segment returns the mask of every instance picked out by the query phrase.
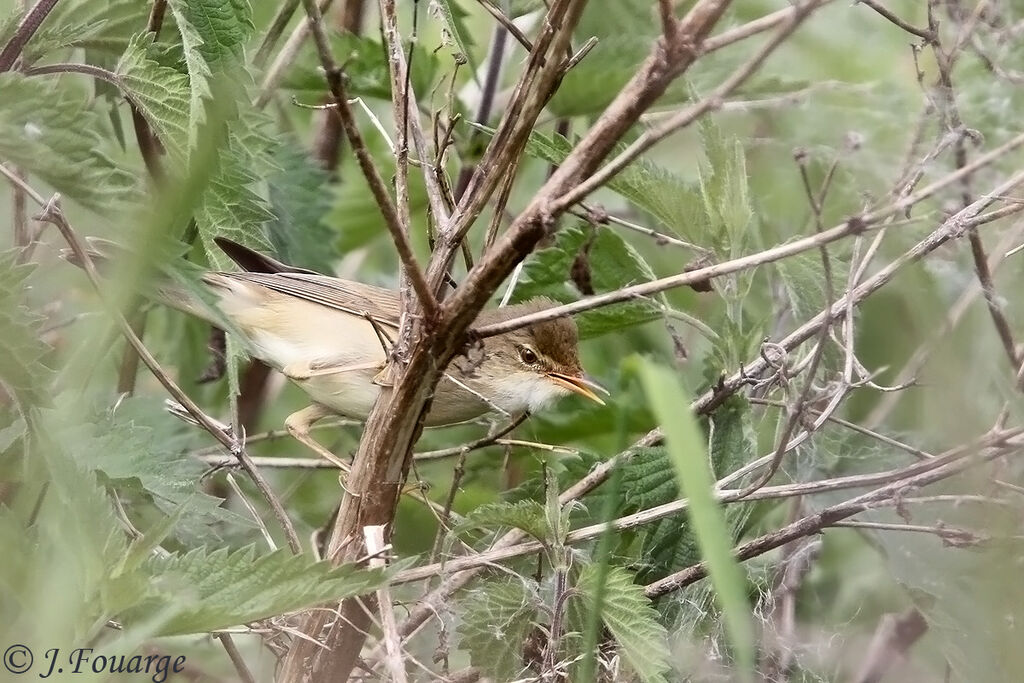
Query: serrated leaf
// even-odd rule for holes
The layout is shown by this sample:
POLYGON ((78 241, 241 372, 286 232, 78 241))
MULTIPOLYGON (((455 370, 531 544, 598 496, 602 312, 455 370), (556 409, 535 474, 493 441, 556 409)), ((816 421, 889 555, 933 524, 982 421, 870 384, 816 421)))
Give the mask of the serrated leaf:
POLYGON ((185 503, 190 504, 187 512, 183 513, 178 536, 209 540, 212 522, 227 522, 245 527, 250 526, 248 520, 220 507, 221 500, 203 493, 197 489, 205 467, 187 455, 193 441, 164 410, 162 402, 154 399, 130 398, 122 401, 115 411, 103 410, 92 411, 82 420, 67 419, 75 410, 73 396, 61 396, 51 419, 61 426, 50 433, 53 440, 75 455, 76 461, 88 470, 97 472, 111 487, 123 493, 142 495, 152 500, 154 506, 167 515, 175 514, 185 503))
MULTIPOLYGON (((613 291, 627 285, 655 279, 654 273, 639 254, 612 230, 587 228, 579 224, 565 227, 556 234, 554 245, 536 252, 527 259, 514 293, 514 300, 522 301, 539 296, 547 296, 563 303, 577 300, 583 296, 579 280, 585 277, 590 294, 613 291)), ((640 299, 586 312, 577 317, 581 337, 587 338, 661 318, 661 308, 652 300, 640 299)))
POLYGON ((441 20, 444 26, 442 32, 443 42, 450 46, 454 45, 453 54, 457 61, 462 60, 468 62, 473 73, 477 71, 477 65, 472 52, 473 44, 471 33, 465 25, 466 12, 459 4, 457 0, 431 0, 428 10, 431 15, 441 20))
POLYGON ((460 533, 468 529, 479 528, 494 530, 511 527, 522 530, 542 542, 546 542, 551 538, 550 528, 543 505, 533 500, 523 500, 515 502, 501 502, 485 504, 477 507, 467 514, 462 522, 453 529, 453 533, 460 533))
MULTIPOLYGON (((700 242, 709 236, 710 222, 697 188, 675 173, 644 158, 640 158, 629 165, 607 183, 607 187, 625 198, 657 219, 665 228, 694 242, 700 242)), ((549 137, 533 131, 525 148, 528 154, 554 164, 561 163, 573 147, 568 140, 556 134, 549 137)), ((624 148, 620 143, 608 157, 613 157, 624 148)), ((494 133, 491 129, 476 126, 485 132, 494 133)))
POLYGON ((41 318, 26 307, 21 296, 26 291, 28 278, 34 269, 34 265, 17 265, 17 258, 20 250, 14 249, 0 253, 0 388, 17 403, 19 411, 23 414, 30 409, 48 403, 46 388, 51 376, 51 370, 42 362, 50 348, 38 339, 41 318))
POLYGON ((330 205, 328 187, 330 183, 329 174, 314 163, 294 138, 287 138, 274 148, 273 161, 281 169, 268 178, 270 205, 274 217, 269 226, 269 239, 279 257, 287 263, 325 273, 331 272, 336 253, 328 247, 333 239, 335 233, 323 222, 330 205))
MULTIPOLYGON (((131 39, 145 24, 149 11, 148 5, 131 0, 111 0, 101 3, 85 0, 77 2, 60 2, 26 47, 22 57, 32 62, 53 51, 70 48, 85 48, 91 51, 99 51, 109 54, 121 54, 131 39)), ((87 59, 87 63, 95 63, 87 59)))
POLYGON ((648 683, 666 682, 665 673, 671 668, 666 629, 658 622, 658 615, 644 594, 643 588, 635 583, 632 576, 624 568, 613 566, 606 567, 600 605, 597 604, 598 582, 602 568, 594 563, 582 568, 576 587, 580 598, 588 610, 599 609, 602 620, 618 644, 622 656, 640 679, 648 683))
POLYGON ((26 77, 16 73, 4 73, 0 78, 0 159, 17 164, 33 175, 37 175, 62 193, 97 211, 108 211, 135 194, 137 187, 135 176, 118 165, 104 153, 105 144, 97 132, 101 127, 79 92, 61 80, 26 77))
POLYGON ((117 65, 116 73, 126 94, 145 117, 166 150, 172 162, 182 169, 187 165, 190 129, 189 115, 189 77, 170 67, 162 65, 149 57, 148 50, 152 45, 152 34, 143 34, 132 39, 117 65))
POLYGON ((754 215, 750 203, 744 150, 739 140, 727 140, 710 117, 703 117, 700 124, 700 130, 707 162, 700 175, 700 187, 706 214, 711 217, 712 231, 716 236, 716 251, 722 256, 733 257, 741 253, 749 237, 748 226, 754 215))
POLYGON ((257 558, 253 546, 235 551, 197 549, 186 554, 152 559, 144 566, 151 579, 152 593, 142 606, 125 617, 127 622, 142 619, 147 614, 173 608, 173 616, 160 627, 159 635, 199 633, 251 622, 376 590, 386 583, 389 573, 383 569, 360 569, 354 563, 332 568, 330 562, 313 560, 310 555, 295 555, 285 548, 257 558))
POLYGON ((229 137, 227 146, 220 151, 217 169, 211 178, 195 215, 199 235, 208 256, 215 268, 225 270, 232 268, 230 260, 214 243, 214 237, 223 236, 258 250, 269 251, 270 246, 263 232, 263 224, 274 217, 263 198, 252 189, 258 179, 252 174, 254 159, 244 148, 241 139, 233 132, 229 137))
POLYGON ((462 618, 458 629, 460 636, 460 647, 468 651, 472 663, 500 682, 518 679, 526 668, 523 664, 523 649, 537 616, 539 600, 532 588, 524 581, 513 579, 493 579, 482 582, 479 586, 464 594, 461 602, 462 618))
POLYGON ((182 39, 184 59, 189 76, 191 93, 189 112, 191 147, 197 143, 197 128, 204 120, 204 101, 212 96, 212 87, 232 92, 228 99, 241 100, 244 94, 244 87, 251 80, 243 66, 242 58, 244 44, 254 30, 248 0, 170 0, 169 5, 182 39))
POLYGON ((682 491, 690 501, 689 516, 710 575, 741 670, 750 674, 754 666, 754 635, 744 573, 732 555, 732 537, 723 512, 711 494, 714 484, 704 437, 695 418, 689 410, 678 408, 690 405, 690 398, 683 389, 676 375, 671 370, 637 357, 637 366, 641 382, 664 433, 666 445, 682 491))

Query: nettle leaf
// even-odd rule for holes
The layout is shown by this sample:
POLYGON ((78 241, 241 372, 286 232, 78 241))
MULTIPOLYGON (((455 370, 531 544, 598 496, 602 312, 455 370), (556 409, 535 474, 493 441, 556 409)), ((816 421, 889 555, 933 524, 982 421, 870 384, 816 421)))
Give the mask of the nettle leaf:
POLYGON ((268 160, 260 153, 272 146, 268 138, 262 138, 263 151, 254 147, 249 135, 261 136, 253 127, 242 124, 241 129, 229 133, 227 144, 220 151, 216 170, 212 175, 195 214, 195 219, 201 241, 212 264, 219 270, 231 269, 231 262, 213 242, 215 236, 223 236, 256 249, 269 251, 270 246, 261 226, 274 217, 263 197, 254 190, 258 180, 252 171, 268 160))
POLYGON ((123 400, 115 410, 94 410, 83 420, 60 419, 59 415, 73 414, 75 398, 66 395, 59 398, 53 422, 62 426, 51 431, 52 439, 74 455, 81 466, 98 473, 102 480, 118 491, 129 496, 143 496, 152 500, 154 506, 166 515, 175 514, 186 502, 189 508, 182 516, 178 536, 208 540, 212 532, 211 523, 226 522, 245 527, 252 526, 248 520, 220 507, 221 499, 201 493, 198 486, 205 467, 187 454, 194 442, 165 411, 161 402, 153 399, 131 398, 123 400))
POLYGON ((745 154, 742 146, 738 140, 727 140, 710 117, 703 117, 700 123, 700 131, 708 164, 701 169, 700 186, 706 214, 712 218, 712 232, 716 237, 716 247, 719 254, 725 256, 734 256, 742 252, 749 238, 747 227, 753 218, 747 180, 745 154))
POLYGON ((532 583, 513 579, 491 579, 481 582, 478 587, 464 593, 461 601, 462 617, 458 630, 460 637, 460 647, 469 652, 471 663, 499 681, 509 681, 519 679, 527 668, 523 663, 523 650, 537 617, 540 600, 532 583))
POLYGON ((118 165, 103 153, 104 142, 96 131, 102 129, 95 114, 89 110, 87 102, 71 84, 58 79, 27 78, 15 72, 0 75, 0 158, 19 165, 31 174, 38 176, 62 193, 97 211, 107 211, 136 194, 136 176, 118 165))
POLYGON ((119 54, 124 51, 132 37, 144 26, 150 10, 146 4, 130 0, 112 0, 102 3, 85 0, 59 3, 24 49, 23 58, 27 63, 31 63, 52 52, 63 49, 80 48, 112 54, 119 54))
POLYGON ((326 246, 331 244, 335 234, 323 221, 330 206, 328 188, 329 174, 313 162, 296 139, 287 137, 273 150, 273 161, 280 169, 268 178, 270 205, 274 218, 269 224, 269 238, 278 256, 285 262, 321 272, 331 272, 335 252, 326 246))
POLYGON ((42 318, 28 309, 23 303, 23 295, 27 287, 27 281, 35 265, 17 265, 18 249, 0 252, 0 388, 16 402, 19 410, 23 413, 33 407, 48 404, 47 388, 52 372, 42 361, 51 348, 39 340, 39 326, 42 318))
POLYGON ((197 143, 197 128, 204 119, 204 100, 211 97, 214 78, 218 88, 231 90, 233 99, 240 100, 244 95, 244 86, 251 80, 243 66, 243 46, 254 30, 248 0, 170 0, 169 5, 181 36, 184 58, 190 80, 191 97, 189 111, 191 147, 197 143))
POLYGON ((132 39, 117 65, 116 73, 126 94, 143 114, 167 152, 172 162, 182 169, 187 164, 190 129, 188 114, 190 89, 188 76, 171 67, 162 65, 149 56, 149 50, 152 46, 152 34, 143 34, 132 39))
POLYGON ((96 475, 80 466, 77 450, 50 438, 55 428, 62 423, 43 415, 34 436, 41 446, 39 450, 47 464, 49 485, 53 490, 47 495, 39 517, 42 537, 57 545, 70 579, 82 594, 82 604, 95 611, 91 619, 110 617, 115 605, 134 601, 141 597, 141 585, 136 581, 130 581, 117 568, 127 552, 127 541, 114 512, 112 502, 99 483, 96 475), (120 596, 111 590, 116 584, 125 590, 120 596))
MULTIPOLYGON (((677 174, 644 158, 639 158, 610 180, 607 187, 657 219, 665 228, 695 243, 709 238, 711 225, 703 200, 697 188, 677 174)), ((554 164, 562 163, 573 146, 566 138, 556 134, 549 136, 534 132, 527 142, 526 153, 554 164)), ((613 157, 625 147, 619 144, 609 156, 613 157)), ((494 132, 490 129, 480 128, 489 134, 494 132)))
MULTIPOLYGON (((556 234, 553 246, 535 252, 526 261, 514 294, 515 301, 523 301, 538 296, 547 296, 563 303, 578 300, 582 295, 613 291, 624 286, 654 279, 655 275, 641 256, 617 234, 607 229, 595 229, 581 223, 565 227, 556 234)), ((577 317, 581 337, 587 338, 657 319, 662 316, 660 304, 648 299, 638 299, 586 312, 577 317)))
POLYGON ((463 521, 453 529, 452 533, 457 534, 469 529, 480 528, 491 530, 498 530, 509 527, 520 529, 542 542, 547 542, 552 536, 550 525, 543 505, 533 500, 521 500, 514 502, 501 502, 485 504, 477 507, 467 514, 463 521))
POLYGON ((477 71, 477 64, 472 52, 474 44, 469 30, 465 24, 465 19, 468 14, 459 4, 457 0, 431 0, 428 9, 429 13, 443 22, 442 37, 442 42, 451 48, 456 61, 468 62, 473 73, 477 71))
POLYGON ((646 682, 666 682, 665 673, 670 669, 670 655, 667 630, 658 622, 658 614, 652 607, 641 586, 635 583, 631 574, 620 567, 610 566, 603 568, 605 573, 600 605, 597 604, 598 583, 602 567, 593 563, 582 568, 576 587, 579 596, 572 599, 582 601, 587 610, 599 609, 601 619, 618 644, 622 656, 640 679, 646 682))
POLYGON ((252 622, 373 591, 385 585, 392 569, 360 569, 353 563, 334 568, 327 561, 315 561, 309 554, 295 555, 285 548, 258 558, 253 546, 232 552, 224 548, 209 552, 205 549, 197 549, 186 554, 152 558, 143 567, 150 577, 152 592, 148 599, 137 609, 124 616, 127 623, 144 620, 147 615, 167 610, 172 616, 159 627, 159 635, 175 635, 204 632, 252 622))

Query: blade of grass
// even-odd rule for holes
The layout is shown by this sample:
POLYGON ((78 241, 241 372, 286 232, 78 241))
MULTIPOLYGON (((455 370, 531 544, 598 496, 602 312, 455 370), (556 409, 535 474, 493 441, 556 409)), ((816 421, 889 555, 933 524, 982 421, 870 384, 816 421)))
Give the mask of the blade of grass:
POLYGON ((683 495, 690 500, 689 516, 697 537, 702 556, 707 565, 718 603, 723 613, 726 629, 744 680, 751 680, 754 668, 754 633, 751 608, 747 596, 745 575, 731 553, 731 535, 722 510, 712 496, 713 482, 705 437, 689 407, 691 399, 672 370, 640 357, 633 361, 650 405, 664 432, 666 447, 683 495))

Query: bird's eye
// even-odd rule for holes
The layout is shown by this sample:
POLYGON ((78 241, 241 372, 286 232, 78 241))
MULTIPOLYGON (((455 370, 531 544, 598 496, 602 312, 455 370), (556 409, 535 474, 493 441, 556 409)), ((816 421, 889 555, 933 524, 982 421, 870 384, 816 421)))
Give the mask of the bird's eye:
POLYGON ((531 349, 527 347, 521 347, 519 351, 521 360, 525 363, 529 365, 535 364, 538 360, 536 353, 531 349))

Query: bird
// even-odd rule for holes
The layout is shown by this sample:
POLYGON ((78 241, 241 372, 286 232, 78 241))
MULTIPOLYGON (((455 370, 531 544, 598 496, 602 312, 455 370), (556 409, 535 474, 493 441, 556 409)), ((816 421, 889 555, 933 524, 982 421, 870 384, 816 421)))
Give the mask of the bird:
MULTIPOLYGON (((237 335, 248 354, 282 373, 309 396, 312 404, 287 416, 284 424, 290 436, 345 471, 349 466, 313 438, 309 431, 314 423, 333 414, 365 422, 386 380, 391 344, 400 324, 401 305, 398 291, 294 267, 222 236, 214 242, 241 270, 204 272, 200 279, 211 295, 209 302, 165 281, 156 285, 155 299, 237 335)), ((579 356, 579 337, 576 324, 570 317, 560 317, 480 340, 452 360, 440 378, 423 425, 430 427, 467 422, 494 410, 511 415, 538 412, 559 398, 574 393, 603 405, 597 392, 608 392, 585 375, 579 356)), ((556 302, 542 296, 522 303, 481 311, 475 323, 485 325, 513 319, 554 306, 556 302)), ((93 238, 89 240, 92 258, 110 261, 118 245, 93 238)), ((75 257, 66 252, 62 256, 75 263, 75 257)))

